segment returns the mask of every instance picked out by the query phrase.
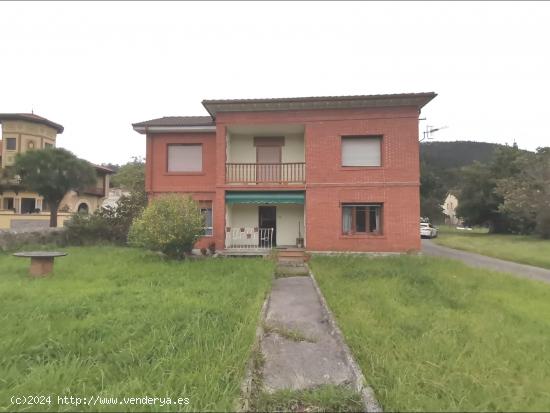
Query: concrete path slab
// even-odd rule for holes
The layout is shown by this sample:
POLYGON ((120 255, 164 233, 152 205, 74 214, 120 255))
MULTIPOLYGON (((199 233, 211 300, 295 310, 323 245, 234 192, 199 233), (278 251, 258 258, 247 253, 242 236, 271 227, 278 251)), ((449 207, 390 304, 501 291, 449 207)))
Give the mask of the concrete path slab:
POLYGON ((455 249, 439 245, 430 240, 422 239, 422 252, 427 255, 450 258, 459 260, 471 266, 476 267, 487 268, 493 270, 510 273, 519 277, 527 278, 546 282, 550 284, 550 270, 538 267, 508 261, 473 253, 455 249))
POLYGON ((333 337, 329 321, 310 277, 285 277, 274 281, 265 321, 266 333, 261 342, 261 347, 265 362, 262 371, 264 390, 270 392, 284 389, 299 390, 325 385, 345 385, 353 382, 354 373, 339 342, 333 337))

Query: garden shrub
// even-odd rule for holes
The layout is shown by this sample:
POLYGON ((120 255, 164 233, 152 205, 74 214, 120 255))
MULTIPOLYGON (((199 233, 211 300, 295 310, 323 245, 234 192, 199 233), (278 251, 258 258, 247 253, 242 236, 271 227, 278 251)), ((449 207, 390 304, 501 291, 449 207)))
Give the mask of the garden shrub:
POLYGON ((130 229, 129 240, 131 244, 156 251, 160 251, 172 258, 182 258, 186 253, 190 253, 196 241, 204 234, 204 218, 200 211, 198 204, 189 197, 183 197, 172 193, 152 200, 141 216, 135 219, 130 229))
POLYGON ((140 191, 136 191, 128 196, 122 196, 118 201, 115 207, 103 207, 99 208, 92 214, 74 214, 66 224, 68 242, 73 245, 86 245, 104 242, 123 244, 127 242, 129 229, 134 219, 141 214, 147 203, 147 199, 145 193, 140 191))

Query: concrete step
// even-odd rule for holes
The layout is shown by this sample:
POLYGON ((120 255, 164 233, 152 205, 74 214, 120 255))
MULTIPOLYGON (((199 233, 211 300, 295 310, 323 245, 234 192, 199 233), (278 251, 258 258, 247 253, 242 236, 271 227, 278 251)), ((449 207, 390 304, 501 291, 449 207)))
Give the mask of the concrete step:
POLYGON ((278 254, 279 257, 303 257, 306 255, 304 251, 292 251, 282 250, 284 251, 279 251, 278 254))
POLYGON ((280 265, 280 264, 276 266, 275 273, 276 277, 289 276, 308 276, 309 274, 308 268, 304 265, 280 265))
POLYGON ((303 263, 306 261, 305 257, 278 257, 277 260, 278 263, 303 263))

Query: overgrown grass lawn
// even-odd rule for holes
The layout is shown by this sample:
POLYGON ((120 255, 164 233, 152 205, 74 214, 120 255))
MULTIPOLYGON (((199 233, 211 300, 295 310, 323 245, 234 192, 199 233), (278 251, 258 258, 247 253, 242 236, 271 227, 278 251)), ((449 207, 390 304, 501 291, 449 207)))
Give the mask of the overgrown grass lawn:
POLYGON ((27 274, 29 261, 0 253, 0 410, 130 411, 233 410, 253 340, 261 306, 269 288, 273 268, 269 261, 257 259, 214 259, 182 262, 166 261, 137 249, 110 247, 67 248, 68 256, 56 259, 54 276, 42 279, 30 279, 27 274), (189 405, 153 406, 126 405, 64 406, 57 404, 57 396, 72 396, 79 397, 152 397, 189 398, 189 405), (9 398, 13 396, 52 395, 52 405, 12 405, 9 398))
POLYGON ((542 267, 550 269, 550 240, 544 240, 539 237, 532 235, 527 236, 515 235, 511 235, 489 234, 485 231, 461 231, 444 227, 440 227, 440 235, 433 241, 438 244, 449 247, 459 249, 493 257, 525 264, 542 267))
POLYGON ((351 257, 313 257, 311 266, 323 292, 352 350, 385 411, 547 411, 550 405, 550 286, 539 282, 515 278, 504 274, 471 268, 455 261, 427 257, 402 256, 381 258, 351 257))

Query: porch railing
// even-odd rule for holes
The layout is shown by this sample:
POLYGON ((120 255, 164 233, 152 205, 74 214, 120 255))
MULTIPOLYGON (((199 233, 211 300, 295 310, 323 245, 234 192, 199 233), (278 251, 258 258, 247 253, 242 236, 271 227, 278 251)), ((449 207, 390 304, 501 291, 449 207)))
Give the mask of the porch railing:
POLYGON ((226 183, 301 183, 305 182, 305 162, 294 162, 292 163, 226 163, 226 183))
POLYGON ((226 227, 226 237, 225 246, 229 249, 271 249, 273 246, 273 228, 243 227, 226 227))

